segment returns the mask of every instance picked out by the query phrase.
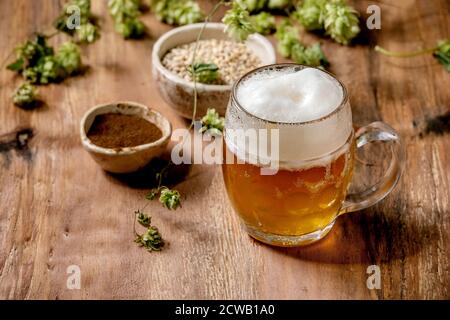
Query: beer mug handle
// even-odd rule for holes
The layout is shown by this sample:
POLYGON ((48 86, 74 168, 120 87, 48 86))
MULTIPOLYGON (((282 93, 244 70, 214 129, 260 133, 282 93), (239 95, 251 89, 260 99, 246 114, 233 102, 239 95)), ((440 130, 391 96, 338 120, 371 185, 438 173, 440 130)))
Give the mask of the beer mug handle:
POLYGON ((382 122, 374 122, 357 130, 355 137, 356 141, 356 147, 360 148, 369 143, 379 141, 389 143, 392 157, 390 164, 386 172, 379 182, 362 192, 352 194, 348 194, 339 213, 340 214, 361 210, 369 207, 377 203, 389 194, 394 188, 402 174, 405 155, 405 151, 400 139, 396 131, 388 125, 382 122))

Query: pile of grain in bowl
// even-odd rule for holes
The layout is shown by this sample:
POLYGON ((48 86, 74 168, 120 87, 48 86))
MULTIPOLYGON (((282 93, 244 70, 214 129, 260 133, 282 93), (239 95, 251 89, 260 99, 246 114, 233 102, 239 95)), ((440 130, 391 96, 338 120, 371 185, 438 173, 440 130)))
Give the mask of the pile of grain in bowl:
MULTIPOLYGON (((196 56, 196 62, 207 63, 213 63, 217 65, 219 69, 219 79, 213 84, 226 84, 231 85, 246 73, 262 65, 260 59, 248 49, 246 44, 228 40, 209 39, 199 41, 196 56)), ((188 68, 192 62, 192 58, 195 46, 195 42, 182 45, 173 48, 163 57, 162 62, 163 66, 172 72, 176 74, 185 80, 192 81, 188 68)))

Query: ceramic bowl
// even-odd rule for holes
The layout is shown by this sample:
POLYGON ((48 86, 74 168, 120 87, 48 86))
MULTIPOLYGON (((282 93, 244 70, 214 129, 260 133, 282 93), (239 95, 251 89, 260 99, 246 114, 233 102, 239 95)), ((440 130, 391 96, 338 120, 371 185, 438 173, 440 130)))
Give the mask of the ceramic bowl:
MULTIPOLYGON (((193 82, 188 81, 171 72, 162 65, 162 59, 169 50, 180 45, 195 42, 203 23, 199 23, 180 27, 171 30, 160 37, 154 45, 152 55, 152 73, 156 86, 164 100, 180 115, 188 119, 192 119, 194 86, 193 82)), ((204 115, 209 107, 213 107, 223 116, 225 113, 231 91, 232 85, 213 85, 197 83, 198 100, 197 105, 197 115, 204 115)), ((249 37, 245 43, 249 49, 260 59, 263 65, 268 65, 276 62, 276 57, 274 49, 269 40, 263 36, 258 34, 254 34, 249 37)), ((208 23, 202 35, 202 40, 210 39, 231 40, 224 31, 225 25, 221 23, 208 23)))
POLYGON ((104 170, 115 173, 127 173, 136 171, 142 168, 149 163, 152 159, 161 155, 164 151, 169 141, 171 134, 171 125, 167 118, 155 111, 139 103, 125 101, 123 102, 111 103, 96 106, 88 111, 83 117, 80 124, 80 134, 83 147, 91 156, 104 170), (131 147, 121 148, 106 148, 98 146, 92 143, 86 135, 98 114, 117 113, 129 115, 136 115, 156 125, 162 131, 162 137, 158 140, 151 143, 131 147))

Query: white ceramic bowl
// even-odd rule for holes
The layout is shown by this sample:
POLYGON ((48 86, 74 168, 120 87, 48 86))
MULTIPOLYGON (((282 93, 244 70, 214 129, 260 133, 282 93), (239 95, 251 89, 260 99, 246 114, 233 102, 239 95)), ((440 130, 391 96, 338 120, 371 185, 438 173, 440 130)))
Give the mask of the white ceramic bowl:
MULTIPOLYGON (((153 78, 160 93, 164 100, 180 115, 188 119, 192 118, 194 83, 182 78, 166 69, 162 64, 161 60, 168 51, 173 48, 180 45, 195 42, 203 23, 199 23, 180 27, 173 29, 161 36, 153 46, 152 59, 152 68, 153 78)), ((227 107, 232 85, 213 85, 197 83, 198 100, 197 105, 197 116, 204 115, 209 107, 214 107, 220 114, 224 115, 227 107)), ((263 65, 275 64, 276 58, 274 49, 270 41, 263 36, 258 34, 254 34, 249 37, 245 43, 249 49, 260 59, 263 65)), ((202 40, 210 39, 231 40, 224 31, 225 25, 221 23, 208 23, 202 35, 202 40)))
POLYGON ((124 101, 121 102, 99 105, 86 112, 81 121, 80 126, 80 134, 83 147, 104 170, 115 173, 127 173, 136 171, 142 168, 147 164, 155 157, 160 156, 164 151, 169 141, 171 134, 171 124, 166 118, 159 113, 141 104, 133 102, 124 101), (98 146, 92 143, 86 135, 98 114, 117 113, 138 116, 156 125, 162 131, 162 137, 158 140, 151 143, 131 147, 121 148, 106 148, 98 146))

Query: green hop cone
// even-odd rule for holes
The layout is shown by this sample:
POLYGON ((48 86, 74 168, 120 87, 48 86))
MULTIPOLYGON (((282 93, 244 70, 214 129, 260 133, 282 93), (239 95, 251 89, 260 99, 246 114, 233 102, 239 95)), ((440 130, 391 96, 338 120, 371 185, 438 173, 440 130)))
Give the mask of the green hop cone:
POLYGON ((322 18, 325 30, 328 35, 337 42, 341 44, 348 45, 351 40, 360 32, 358 13, 357 11, 340 0, 330 2, 325 4, 322 18))
POLYGON ((114 21, 115 30, 120 34, 126 39, 134 38, 138 38, 142 37, 145 33, 145 26, 138 18, 141 14, 139 10, 140 3, 139 0, 110 0, 108 3, 108 7, 110 14, 114 21))
POLYGON ((253 12, 262 10, 265 6, 266 4, 266 0, 242 0, 240 1, 243 7, 245 7, 248 11, 249 12, 253 12))
POLYGON ((315 67, 318 67, 322 69, 326 69, 329 65, 329 63, 323 52, 319 43, 318 43, 308 47, 295 47, 292 53, 292 57, 293 61, 297 63, 315 67))
POLYGON ((206 113, 201 120, 202 126, 200 130, 201 133, 206 132, 207 132, 213 135, 221 135, 223 131, 224 127, 225 121, 223 117, 220 117, 219 113, 213 108, 209 108, 206 113))
POLYGON ((65 71, 58 61, 55 56, 46 56, 40 60, 36 67, 39 75, 39 83, 46 84, 54 82, 58 82, 59 80, 63 79, 65 75, 65 71))
POLYGON ((163 206, 170 210, 175 210, 181 205, 181 201, 180 194, 177 190, 172 190, 168 188, 164 187, 161 190, 160 196, 159 200, 163 206))
POLYGON ((80 10, 81 22, 82 24, 88 22, 89 17, 90 19, 91 11, 91 1, 89 0, 73 0, 67 5, 72 5, 77 6, 80 10))
POLYGON ((92 43, 94 42, 100 37, 98 31, 97 27, 93 24, 88 22, 88 23, 81 25, 80 26, 76 31, 78 38, 79 41, 83 43, 92 43))
POLYGON ((140 15, 139 6, 139 0, 109 0, 108 3, 108 8, 111 16, 116 20, 122 21, 123 20, 128 16, 129 17, 136 17, 140 15))
POLYGON ((23 108, 32 107, 35 103, 37 101, 37 97, 38 93, 35 87, 29 83, 27 82, 17 88, 15 92, 14 91, 13 100, 14 104, 18 106, 23 108))
POLYGON ((125 39, 138 38, 143 36, 145 32, 145 26, 139 19, 135 18, 129 18, 131 19, 127 19, 123 22, 115 24, 115 28, 117 32, 121 34, 125 39))
POLYGON ((275 36, 278 41, 277 48, 280 54, 284 57, 291 57, 294 47, 299 43, 299 37, 298 30, 292 25, 288 19, 284 19, 279 25, 276 32, 275 36))
POLYGON ((171 25, 184 25, 199 22, 204 19, 204 15, 196 1, 188 0, 151 0, 150 5, 152 10, 159 21, 162 21, 171 25))
POLYGON ((39 52, 40 51, 39 46, 36 42, 28 41, 26 41, 23 45, 17 48, 18 54, 18 56, 20 56, 27 60, 32 60, 39 52))
POLYGON ((256 32, 253 24, 250 18, 249 12, 248 12, 243 4, 239 1, 234 1, 231 9, 227 11, 227 12, 223 18, 222 21, 226 26, 225 32, 232 38, 238 41, 243 41, 247 39, 249 35, 256 32))
POLYGON ((22 75, 25 80, 33 84, 38 82, 39 78, 39 75, 36 67, 29 67, 31 68, 27 68, 22 71, 22 75))
POLYGON ((7 69, 21 73, 25 68, 33 67, 40 61, 42 57, 49 55, 53 55, 53 49, 47 45, 46 40, 44 36, 38 34, 33 41, 29 40, 24 43, 16 48, 17 57, 16 61, 11 64, 7 66, 7 69))
POLYGON ((265 35, 271 34, 276 28, 275 17, 269 13, 267 12, 261 12, 261 13, 254 15, 250 16, 256 32, 265 35))
POLYGON ((321 20, 321 15, 326 0, 305 0, 297 9, 293 14, 294 17, 308 30, 319 30, 323 28, 321 20))
POLYGON ((81 69, 81 54, 80 50, 78 46, 72 42, 67 42, 60 46, 55 56, 56 61, 62 68, 65 72, 66 76, 71 75, 77 72, 81 69))
POLYGON ((282 10, 287 8, 292 5, 292 1, 290 0, 269 0, 267 6, 268 8, 274 10, 272 9, 282 10))
POLYGON ((139 210, 135 212, 136 217, 139 224, 140 224, 144 227, 150 227, 151 223, 151 216, 148 215, 144 213, 139 210))
POLYGON ((164 246, 164 242, 161 235, 156 227, 152 226, 150 226, 147 231, 147 232, 142 235, 141 240, 144 246, 150 251, 160 251, 163 246, 164 246))
POLYGON ((173 22, 178 25, 185 25, 195 23, 203 20, 204 16, 197 3, 193 1, 182 1, 171 8, 174 17, 173 22))
POLYGON ((164 245, 164 241, 162 237, 157 228, 153 226, 149 226, 145 233, 141 235, 136 234, 135 243, 136 243, 145 248, 149 251, 160 251, 164 245))
POLYGON ((168 0, 151 0, 150 5, 150 6, 152 10, 155 14, 156 18, 160 21, 166 22, 170 24, 174 23, 173 19, 170 23, 168 20, 169 17, 172 18, 172 15, 169 14, 169 4, 168 0))

